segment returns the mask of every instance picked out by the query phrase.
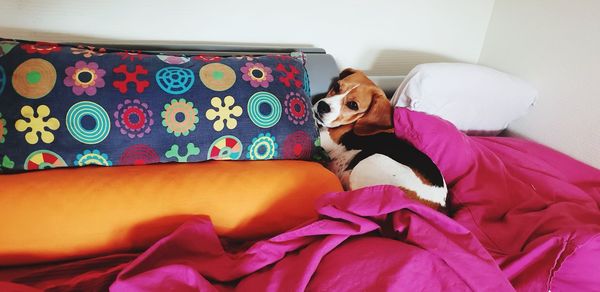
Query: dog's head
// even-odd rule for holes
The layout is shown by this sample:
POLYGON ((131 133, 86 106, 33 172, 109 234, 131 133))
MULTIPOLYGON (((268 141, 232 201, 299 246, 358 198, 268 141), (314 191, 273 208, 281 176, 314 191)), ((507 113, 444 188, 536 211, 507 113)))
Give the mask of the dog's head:
POLYGON ((326 97, 315 103, 313 110, 319 124, 329 129, 341 127, 353 130, 356 135, 369 135, 388 130, 392 127, 392 107, 384 92, 372 81, 368 78, 364 72, 350 68, 347 68, 340 73, 337 82, 333 83, 326 97))

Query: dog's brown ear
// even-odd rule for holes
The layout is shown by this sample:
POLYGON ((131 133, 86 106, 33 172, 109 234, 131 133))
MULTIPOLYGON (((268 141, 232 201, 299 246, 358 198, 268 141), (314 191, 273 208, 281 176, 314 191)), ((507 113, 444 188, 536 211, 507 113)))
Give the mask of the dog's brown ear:
POLYGON ((338 80, 341 80, 357 72, 357 70, 352 68, 345 68, 339 75, 338 80))
POLYGON ((345 68, 339 75, 338 82, 341 84, 345 83, 352 84, 358 84, 363 85, 376 86, 374 82, 368 78, 367 73, 366 75, 363 71, 351 68, 345 68))
POLYGON ((352 68, 347 68, 340 72, 340 73, 337 79, 330 86, 328 91, 326 95, 327 97, 332 96, 341 92, 344 92, 350 88, 354 87, 357 84, 348 82, 342 80, 353 74, 357 72, 358 71, 352 68))
POLYGON ((369 108, 361 118, 356 121, 353 130, 356 135, 362 136, 371 135, 393 129, 392 119, 393 111, 391 104, 381 89, 377 88, 373 88, 373 96, 369 108))

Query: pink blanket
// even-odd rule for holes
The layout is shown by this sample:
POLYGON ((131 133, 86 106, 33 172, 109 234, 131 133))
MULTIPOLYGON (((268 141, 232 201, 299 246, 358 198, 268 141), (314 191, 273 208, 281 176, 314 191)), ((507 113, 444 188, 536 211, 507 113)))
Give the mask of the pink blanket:
POLYGON ((117 255, 38 269, 34 272, 15 273, 9 278, 13 283, 0 284, 0 288, 27 289, 23 284, 38 288, 77 289, 85 290, 109 288, 113 291, 332 291, 382 290, 509 291, 514 289, 528 291, 577 291, 597 289, 600 285, 600 209, 600 171, 540 145, 520 139, 492 137, 486 138, 465 136, 448 123, 432 116, 399 108, 394 112, 397 137, 408 140, 432 158, 440 168, 451 190, 452 202, 452 219, 406 198, 402 191, 390 186, 378 186, 355 191, 324 195, 316 206, 321 218, 304 226, 249 246, 234 246, 218 239, 208 219, 200 218, 187 223, 134 259, 134 255, 117 255))

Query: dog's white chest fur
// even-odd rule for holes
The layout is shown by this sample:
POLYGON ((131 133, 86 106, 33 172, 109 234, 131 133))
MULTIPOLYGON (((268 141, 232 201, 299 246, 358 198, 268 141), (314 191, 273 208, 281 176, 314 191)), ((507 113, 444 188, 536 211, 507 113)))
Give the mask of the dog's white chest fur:
POLYGON ((327 152, 332 161, 329 163, 329 169, 335 173, 339 178, 346 190, 352 190, 375 185, 392 185, 401 187, 415 192, 416 195, 425 200, 430 201, 445 207, 447 192, 447 188, 430 185, 424 183, 411 168, 396 161, 385 155, 379 154, 374 154, 362 160, 355 166, 351 170, 347 170, 348 166, 352 160, 361 150, 347 150, 345 146, 335 143, 331 138, 327 130, 321 130, 320 135, 321 141, 321 145, 327 152))
POLYGON ((349 181, 348 181, 350 173, 351 172, 346 170, 348 166, 351 161, 361 150, 348 150, 342 145, 335 143, 331 138, 328 131, 326 129, 322 129, 320 132, 321 147, 326 151, 331 160, 329 164, 329 169, 336 174, 341 181, 343 186, 346 190, 350 189, 349 181))

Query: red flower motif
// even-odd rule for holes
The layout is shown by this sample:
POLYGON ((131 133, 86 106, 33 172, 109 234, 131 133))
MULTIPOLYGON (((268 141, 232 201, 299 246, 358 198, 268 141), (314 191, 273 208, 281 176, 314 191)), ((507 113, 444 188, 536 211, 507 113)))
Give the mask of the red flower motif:
POLYGON ((37 42, 35 43, 30 43, 22 44, 21 47, 24 50, 29 54, 39 53, 44 55, 48 54, 52 52, 58 52, 62 49, 59 45, 52 43, 41 42, 37 42))
POLYGON ((116 53, 121 57, 121 60, 124 60, 129 59, 129 61, 133 61, 136 59, 141 60, 145 57, 147 57, 147 55, 143 54, 142 51, 136 50, 128 51, 130 50, 124 50, 126 51, 116 53))
POLYGON ((75 48, 71 48, 72 53, 76 55, 82 54, 85 58, 89 58, 93 56, 102 56, 106 53, 106 49, 104 48, 100 48, 96 49, 96 48, 92 46, 87 46, 79 45, 75 48))
POLYGON ((125 98, 124 102, 119 104, 113 115, 115 119, 115 124, 120 130, 121 134, 126 135, 132 139, 136 137, 141 138, 150 133, 151 131, 151 126, 154 124, 153 113, 149 108, 148 104, 137 99, 130 100, 125 98))
POLYGON ((283 145, 283 159, 305 159, 310 158, 313 148, 312 144, 311 139, 307 133, 303 131, 296 131, 285 138, 283 145))
POLYGON ((308 113, 307 106, 304 100, 303 96, 296 92, 292 92, 285 96, 284 107, 285 112, 288 116, 288 119, 296 125, 303 125, 307 121, 309 116, 308 113))
POLYGON ((220 56, 204 55, 198 55, 193 58, 193 59, 198 60, 205 62, 218 62, 222 59, 220 56))

